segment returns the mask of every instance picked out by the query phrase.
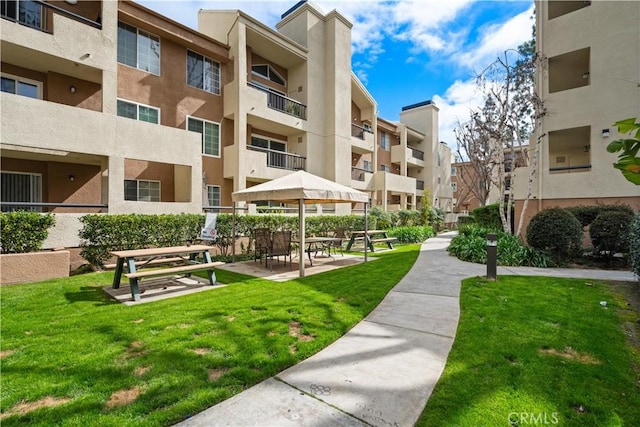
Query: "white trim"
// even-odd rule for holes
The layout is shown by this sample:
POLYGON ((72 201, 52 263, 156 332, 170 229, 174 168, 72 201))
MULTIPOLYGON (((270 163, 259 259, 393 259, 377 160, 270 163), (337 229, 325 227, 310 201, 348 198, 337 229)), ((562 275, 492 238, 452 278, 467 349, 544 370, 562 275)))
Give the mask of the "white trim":
MULTIPOLYGON (((158 107, 137 102, 121 98, 116 98, 117 101, 120 101, 135 105, 136 105, 136 121, 140 121, 145 123, 156 124, 160 125, 161 123, 161 109, 158 107), (141 106, 157 110, 158 114, 158 123, 149 122, 145 121, 139 119, 139 107, 141 106)), ((119 116, 117 112, 117 107, 116 110, 116 114, 119 117, 129 118, 124 116, 119 116)))
MULTIPOLYGON (((3 72, 0 75, 2 77, 15 80, 16 83, 21 82, 32 85, 36 86, 37 90, 37 99, 43 99, 43 82, 41 81, 31 79, 3 72)), ((18 95, 17 92, 13 94, 18 95)), ((17 85, 16 88, 17 90, 17 85)))
POLYGON ((205 119, 195 116, 187 115, 185 122, 185 130, 190 131, 188 127, 190 117, 192 119, 201 121, 207 123, 213 124, 218 126, 218 155, 212 154, 204 153, 204 134, 201 143, 201 152, 202 156, 205 156, 213 158, 221 158, 222 146, 222 142, 221 138, 222 132, 221 125, 220 123, 205 119))
MULTIPOLYGON (((126 181, 136 181, 136 198, 135 202, 146 202, 157 203, 162 202, 162 185, 160 180, 142 179, 124 179, 123 186, 126 181), (158 201, 152 200, 140 200, 140 185, 139 187, 140 182, 153 183, 158 183, 158 201)), ((126 200, 125 197, 125 201, 132 201, 134 200, 126 200)), ((125 195, 126 198, 126 192, 125 195)))

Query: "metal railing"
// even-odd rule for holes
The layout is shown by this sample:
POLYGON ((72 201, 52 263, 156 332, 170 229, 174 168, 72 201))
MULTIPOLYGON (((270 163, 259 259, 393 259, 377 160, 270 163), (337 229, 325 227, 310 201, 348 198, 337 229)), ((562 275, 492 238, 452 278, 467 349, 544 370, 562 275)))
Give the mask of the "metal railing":
POLYGON ((365 180, 365 173, 374 173, 370 170, 355 167, 351 167, 351 178, 352 180, 364 182, 365 180))
POLYGON ((550 167, 549 170, 550 172, 571 171, 587 171, 591 169, 591 165, 580 165, 578 166, 558 167, 550 167))
POLYGON ((38 0, 20 1, 0 0, 1 12, 0 17, 43 32, 53 34, 53 27, 52 19, 48 19, 53 13, 61 15, 76 21, 96 28, 101 29, 100 14, 97 17, 95 21, 52 4, 38 0))
POLYGON ((264 92, 267 93, 267 106, 278 111, 306 120, 306 114, 307 106, 293 99, 287 97, 265 86, 252 82, 248 82, 247 85, 264 92))
POLYGON ((306 170, 306 157, 295 154, 253 146, 249 145, 247 148, 253 151, 263 152, 267 154, 267 166, 270 167, 291 170, 306 170))
POLYGON ((359 139, 364 140, 365 138, 365 132, 369 133, 373 133, 371 129, 364 127, 354 123, 352 123, 351 131, 351 135, 359 139))
POLYGON ((407 147, 410 149, 412 153, 412 157, 420 160, 424 160, 424 152, 413 147, 409 147, 411 146, 407 147))

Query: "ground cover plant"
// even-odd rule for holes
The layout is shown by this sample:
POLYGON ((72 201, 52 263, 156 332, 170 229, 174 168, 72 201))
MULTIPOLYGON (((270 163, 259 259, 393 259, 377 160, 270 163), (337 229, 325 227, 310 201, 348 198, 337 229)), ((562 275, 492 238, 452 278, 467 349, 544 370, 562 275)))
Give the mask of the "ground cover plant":
POLYGON ((338 338, 368 314, 411 268, 419 252, 419 245, 407 245, 378 255, 375 261, 287 282, 273 282, 218 270, 217 276, 227 287, 134 306, 125 306, 109 299, 101 288, 111 284, 112 272, 93 273, 39 283, 2 288, 1 308, 2 334, 0 338, 2 373, 0 378, 1 408, 0 423, 4 426, 23 425, 46 426, 153 426, 172 425, 253 385, 312 355, 338 338))
POLYGON ((502 276, 496 283, 480 278, 471 278, 463 281, 461 295, 461 316, 457 334, 444 371, 419 421, 418 426, 540 425, 593 426, 640 425, 640 347, 638 343, 638 327, 635 320, 640 312, 638 289, 634 289, 635 312, 631 311, 619 287, 627 284, 614 284, 578 279, 502 276), (626 335, 622 326, 636 328, 627 330, 627 335, 635 336, 635 345, 626 335))
POLYGON ((448 248, 449 252, 461 260, 476 263, 486 264, 487 256, 487 234, 494 233, 497 235, 497 259, 498 265, 509 266, 525 266, 546 267, 551 264, 551 260, 544 254, 534 249, 523 244, 519 237, 503 232, 505 231, 487 228, 474 224, 471 224, 460 227, 458 235, 453 238, 448 248))

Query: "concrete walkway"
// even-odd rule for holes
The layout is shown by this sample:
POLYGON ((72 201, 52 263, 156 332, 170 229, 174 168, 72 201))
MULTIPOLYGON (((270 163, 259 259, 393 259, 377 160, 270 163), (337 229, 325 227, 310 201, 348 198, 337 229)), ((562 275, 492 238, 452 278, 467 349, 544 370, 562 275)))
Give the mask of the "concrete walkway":
MULTIPOLYGON (((445 251, 454 233, 446 233, 424 242, 418 258, 411 270, 385 298, 373 312, 337 341, 310 358, 255 386, 182 422, 178 426, 363 426, 369 425, 386 427, 415 425, 443 370, 457 330, 459 315, 460 282, 466 277, 486 275, 486 266, 460 261, 445 251)), ((542 269, 523 267, 498 267, 498 274, 534 275, 631 281, 635 278, 631 272, 569 269, 542 269)))

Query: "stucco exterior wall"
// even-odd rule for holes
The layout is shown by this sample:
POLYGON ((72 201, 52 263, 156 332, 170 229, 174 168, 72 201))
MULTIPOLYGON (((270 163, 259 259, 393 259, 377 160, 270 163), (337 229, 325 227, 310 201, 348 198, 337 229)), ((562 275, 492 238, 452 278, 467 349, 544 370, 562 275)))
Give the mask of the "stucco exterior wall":
POLYGON ((0 285, 7 285, 34 282, 65 277, 69 276, 70 255, 68 251, 53 251, 49 252, 38 252, 22 254, 4 254, 0 255, 0 285))

